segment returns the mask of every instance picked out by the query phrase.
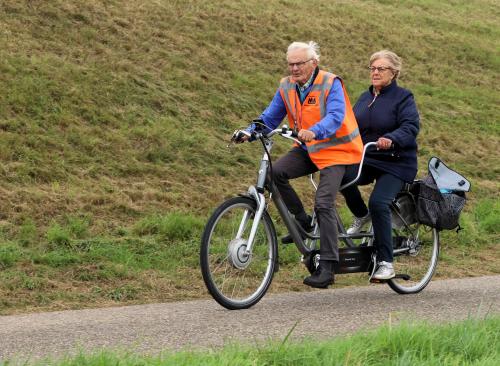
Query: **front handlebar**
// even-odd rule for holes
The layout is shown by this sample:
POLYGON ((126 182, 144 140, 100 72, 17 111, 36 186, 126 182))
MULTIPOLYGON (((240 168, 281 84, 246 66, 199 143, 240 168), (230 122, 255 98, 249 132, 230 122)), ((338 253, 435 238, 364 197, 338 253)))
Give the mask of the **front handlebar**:
POLYGON ((286 125, 284 125, 280 128, 278 128, 273 130, 266 134, 263 134, 264 137, 269 138, 270 138, 276 134, 278 134, 285 138, 292 140, 300 145, 304 143, 298 139, 298 135, 296 130, 292 129, 291 129, 286 125))
POLYGON ((242 130, 235 130, 232 135, 230 141, 234 143, 241 143, 250 140, 265 138, 269 139, 275 135, 278 134, 285 138, 290 139, 299 144, 304 144, 297 138, 298 136, 296 130, 292 129, 285 125, 282 126, 282 127, 272 130, 266 133, 265 132, 261 132, 242 130))
MULTIPOLYGON (((283 137, 292 140, 300 145, 305 144, 297 138, 297 134, 296 130, 290 128, 286 125, 283 125, 282 127, 272 130, 267 133, 261 132, 251 132, 243 130, 238 130, 234 132, 231 141, 234 142, 244 142, 240 139, 244 136, 250 139, 260 139, 265 138, 269 139, 275 135, 278 134, 283 137)), ((365 156, 368 148, 376 146, 378 142, 370 142, 364 145, 361 160, 359 164, 358 172, 355 178, 351 181, 341 186, 339 189, 342 190, 348 187, 357 182, 361 174, 365 156)))

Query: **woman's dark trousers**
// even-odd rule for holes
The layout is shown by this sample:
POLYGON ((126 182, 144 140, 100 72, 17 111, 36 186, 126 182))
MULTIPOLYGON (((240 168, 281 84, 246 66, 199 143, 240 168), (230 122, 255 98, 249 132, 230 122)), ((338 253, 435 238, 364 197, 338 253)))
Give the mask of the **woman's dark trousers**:
MULTIPOLYGON (((390 205, 398 193, 404 185, 404 181, 392 175, 370 166, 365 165, 357 184, 348 187, 341 192, 344 196, 348 207, 356 217, 363 217, 368 213, 368 209, 370 213, 374 232, 378 261, 393 262, 393 249, 392 230, 390 205), (368 208, 365 203, 357 186, 370 184, 375 180, 376 182, 374 188, 370 196, 368 204, 368 208)), ((346 183, 355 178, 358 166, 350 166, 345 175, 343 183, 346 183)))

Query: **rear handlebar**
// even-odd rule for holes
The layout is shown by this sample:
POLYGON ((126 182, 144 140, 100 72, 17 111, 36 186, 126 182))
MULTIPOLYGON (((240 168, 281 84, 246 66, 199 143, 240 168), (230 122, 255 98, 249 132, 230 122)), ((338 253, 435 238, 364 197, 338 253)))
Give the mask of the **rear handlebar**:
POLYGON ((356 182, 357 182, 359 178, 361 175, 363 164, 366 152, 369 147, 376 146, 378 142, 370 142, 366 144, 365 144, 363 148, 362 156, 361 161, 360 161, 357 175, 352 181, 345 184, 340 187, 339 190, 342 190, 352 185, 356 182))

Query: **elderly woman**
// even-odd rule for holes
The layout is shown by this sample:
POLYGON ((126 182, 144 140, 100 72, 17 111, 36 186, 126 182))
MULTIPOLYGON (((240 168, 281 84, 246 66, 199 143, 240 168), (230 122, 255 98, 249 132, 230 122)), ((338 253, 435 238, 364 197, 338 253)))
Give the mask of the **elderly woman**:
MULTIPOLYGON (((353 108, 364 144, 371 142, 377 142, 377 148, 367 152, 361 176, 356 184, 364 185, 376 182, 367 207, 356 185, 351 186, 342 191, 349 209, 355 216, 352 226, 348 229, 348 233, 357 233, 371 220, 373 227, 377 251, 378 267, 373 278, 380 280, 394 278, 392 232, 390 204, 405 182, 411 182, 415 178, 417 170, 417 146, 416 139, 419 129, 419 116, 413 95, 410 91, 399 86, 396 81, 401 71, 401 59, 394 52, 383 50, 371 55, 369 68, 371 85, 360 97, 353 108)), ((352 168, 344 177, 344 183, 353 179, 355 175, 352 168)))

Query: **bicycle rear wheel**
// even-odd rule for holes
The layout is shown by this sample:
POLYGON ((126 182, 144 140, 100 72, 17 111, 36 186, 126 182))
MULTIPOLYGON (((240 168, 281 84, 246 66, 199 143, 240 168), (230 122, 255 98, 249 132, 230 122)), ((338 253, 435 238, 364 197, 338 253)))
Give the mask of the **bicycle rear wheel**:
POLYGON ((388 285, 396 292, 402 294, 408 294, 417 293, 423 290, 431 280, 437 267, 439 252, 439 234, 437 230, 418 223, 410 225, 403 225, 401 228, 393 230, 395 234, 393 238, 394 244, 394 266, 396 273, 401 276, 388 281, 388 285))
POLYGON ((247 247, 247 243, 256 210, 256 204, 253 199, 245 197, 235 197, 225 202, 213 213, 206 226, 202 237, 200 259, 203 278, 209 292, 216 301, 226 308, 231 310, 248 308, 254 305, 264 296, 272 281, 277 260, 277 241, 274 226, 270 217, 265 210, 259 225, 254 240, 252 252, 249 256, 244 253, 247 247))

